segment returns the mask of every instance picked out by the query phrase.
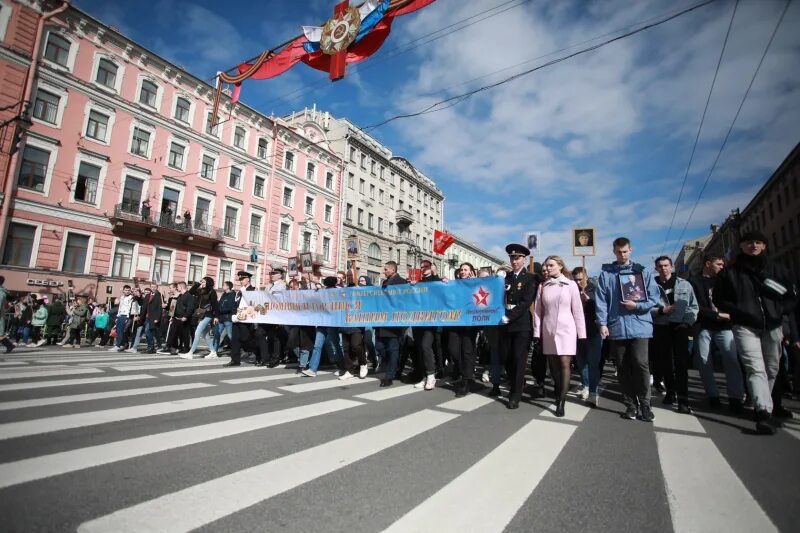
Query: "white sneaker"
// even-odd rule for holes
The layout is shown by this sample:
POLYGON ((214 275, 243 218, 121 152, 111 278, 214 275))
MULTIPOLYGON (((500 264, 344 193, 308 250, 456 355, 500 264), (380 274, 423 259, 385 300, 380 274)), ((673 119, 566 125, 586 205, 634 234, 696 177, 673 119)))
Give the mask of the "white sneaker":
POLYGON ((35 344, 36 347, 40 347, 44 345, 47 341, 44 339, 43 339, 39 341, 35 344))
POLYGON ((432 374, 427 376, 427 377, 424 381, 424 386, 425 390, 433 390, 435 386, 436 382, 436 380, 435 375, 432 374))
POLYGON ((414 385, 414 388, 421 389, 425 387, 426 383, 426 379, 424 379, 414 385))
POLYGON ((598 407, 598 395, 595 393, 590 393, 588 396, 588 404, 594 407, 598 407))
POLYGON ((166 349, 162 349, 155 352, 158 354, 164 355, 168 355, 171 353, 170 350, 166 349))
POLYGON ((580 392, 580 396, 583 401, 587 401, 590 395, 589 389, 588 387, 584 387, 580 392))
POLYGON ((211 359, 215 359, 220 357, 216 351, 212 351, 204 358, 211 359))
POLYGON ((368 366, 366 365, 361 365, 359 369, 359 378, 362 379, 366 378, 368 374, 368 366))
POLYGON ((650 376, 650 385, 652 386, 654 383, 654 379, 652 373, 650 376))
POLYGON ((193 359, 193 352, 189 352, 185 353, 179 354, 180 359, 181 358, 190 360, 193 359))
POLYGON ((488 370, 487 370, 482 373, 481 381, 484 383, 489 383, 490 381, 490 375, 488 370))
POLYGON ((348 371, 345 371, 345 372, 337 378, 340 380, 345 380, 350 379, 356 377, 348 371))
POLYGON ((134 348, 130 348, 124 351, 127 353, 138 353, 138 350, 134 348))
POLYGON ((106 351, 113 352, 117 352, 121 351, 121 348, 116 346, 114 346, 109 349, 106 351))
POLYGON ((309 369, 306 369, 301 372, 303 376, 308 377, 316 377, 317 373, 316 372, 309 369))

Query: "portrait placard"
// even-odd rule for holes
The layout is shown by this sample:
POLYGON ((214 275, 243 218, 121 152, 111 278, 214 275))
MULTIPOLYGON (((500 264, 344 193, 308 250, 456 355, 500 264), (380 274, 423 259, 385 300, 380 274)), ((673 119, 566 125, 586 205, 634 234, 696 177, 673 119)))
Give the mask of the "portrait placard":
POLYGON ((596 255, 595 238, 595 232, 594 228, 577 228, 573 230, 573 256, 592 256, 596 255))
POLYGON ((647 291, 642 273, 637 272, 635 273, 631 273, 619 274, 619 279, 621 291, 621 297, 623 301, 643 302, 647 300, 647 291))

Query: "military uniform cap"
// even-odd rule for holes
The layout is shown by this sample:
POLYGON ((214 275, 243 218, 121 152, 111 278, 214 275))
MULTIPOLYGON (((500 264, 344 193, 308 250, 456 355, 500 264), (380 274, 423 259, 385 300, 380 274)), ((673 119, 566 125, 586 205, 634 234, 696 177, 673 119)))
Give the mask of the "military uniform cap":
POLYGON ((271 270, 270 275, 277 274, 285 275, 285 271, 283 268, 279 267, 275 267, 271 270))
POLYGON ((530 252, 528 248, 520 244, 513 243, 506 246, 506 250, 507 254, 511 257, 518 256, 526 257, 530 255, 530 252))
POLYGON ((237 277, 239 278, 248 277, 246 278, 251 278, 252 276, 252 274, 246 271, 240 271, 237 273, 237 277))

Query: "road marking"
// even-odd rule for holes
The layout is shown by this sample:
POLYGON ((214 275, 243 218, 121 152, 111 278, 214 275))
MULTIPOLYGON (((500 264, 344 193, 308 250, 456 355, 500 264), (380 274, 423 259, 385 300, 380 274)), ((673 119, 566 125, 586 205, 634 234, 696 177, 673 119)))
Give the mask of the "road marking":
POLYGON ((156 379, 156 376, 144 374, 135 374, 137 375, 113 376, 109 376, 94 378, 42 381, 10 384, 0 385, 0 391, 23 390, 44 388, 66 386, 91 384, 95 384, 146 379, 156 379))
POLYGON ((454 399, 435 406, 441 408, 463 412, 470 412, 491 403, 496 403, 496 399, 478 394, 470 394, 464 397, 454 399))
POLYGON ((534 419, 528 423, 475 464, 391 525, 384 532, 397 533, 411 533, 479 531, 483 533, 502 532, 546 474, 577 427, 573 425, 534 419), (442 509, 458 509, 456 513, 443 513, 442 509), (508 460, 516 457, 525 459, 520 461, 508 460))
POLYGON ((18 367, 10 368, 6 368, 2 369, 2 373, 10 375, 16 375, 21 372, 38 372, 58 369, 63 368, 74 368, 76 367, 62 364, 54 364, 52 365, 39 365, 18 367))
POLYGON ((689 432, 701 434, 705 434, 706 432, 699 420, 695 416, 686 414, 681 414, 671 409, 661 408, 656 407, 652 409, 655 415, 654 426, 659 429, 689 432))
POLYGON ((255 390, 236 393, 210 396, 111 409, 22 421, 0 424, 0 440, 64 430, 165 414, 175 413, 204 408, 263 399, 281 395, 279 393, 263 390, 255 390))
MULTIPOLYGON (((242 384, 262 382, 278 381, 284 379, 294 379, 304 377, 300 374, 294 373, 283 373, 279 374, 272 374, 264 376, 260 376, 225 380, 221 380, 221 383, 231 384, 235 385, 238 384, 242 384)), ((318 371, 317 375, 329 374, 332 372, 322 371, 318 371)))
MULTIPOLYGON (((164 359, 164 356, 146 355, 137 356, 128 354, 121 353, 116 355, 110 354, 106 356, 84 357, 79 357, 64 359, 63 362, 75 363, 100 362, 142 361, 164 359)), ((40 359, 33 361, 37 363, 49 363, 52 361, 45 359, 40 359)))
MULTIPOLYGON (((578 422, 582 421, 591 409, 591 408, 586 405, 579 403, 575 403, 565 402, 565 416, 560 420, 566 420, 578 422)), ((556 408, 554 404, 549 404, 540 415, 550 418, 550 417, 555 418, 555 410, 556 408)))
POLYGON ((263 367, 247 366, 241 366, 237 367, 231 367, 221 368, 205 369, 182 371, 162 372, 161 374, 165 376, 175 377, 186 376, 211 374, 250 371, 259 371, 264 372, 263 367))
POLYGON ((1 363, 0 361, 0 366, 11 366, 16 365, 16 366, 29 364, 29 362, 27 361, 2 361, 1 363))
POLYGON ((77 530, 84 533, 96 531, 135 532, 147 531, 180 532, 193 530, 373 455, 441 425, 458 417, 460 415, 429 410, 419 412, 277 459, 171 493, 81 524, 77 530), (236 494, 235 498, 215 498, 210 503, 209 494, 236 494))
POLYGON ((778 530, 735 473, 710 438, 661 432, 657 432, 656 437, 660 463, 665 482, 674 531, 750 531, 767 532, 778 530))
POLYGON ((52 369, 42 370, 32 370, 27 367, 28 372, 0 373, 0 380, 18 379, 22 378, 37 377, 86 374, 103 373, 103 370, 92 368, 79 368, 70 367, 66 368, 54 370, 52 369))
POLYGON ((381 401, 423 391, 421 388, 416 388, 412 385, 408 385, 404 386, 386 388, 376 391, 353 396, 356 398, 374 401, 381 401))
POLYGON ((312 381, 308 383, 278 387, 279 389, 294 393, 301 393, 350 386, 377 381, 377 378, 371 378, 359 379, 355 378, 347 380, 340 380, 335 377, 333 379, 312 381))
POLYGON ((0 465, 0 488, 120 461, 254 431, 348 409, 366 404, 346 399, 337 399, 239 418, 108 443, 11 462, 0 465))
POLYGON ((0 402, 0 411, 13 409, 45 406, 63 403, 70 403, 88 401, 102 399, 134 396, 195 389, 211 387, 216 385, 203 383, 190 383, 155 387, 150 387, 112 391, 61 396, 16 401, 0 402))
POLYGON ((197 367, 201 366, 214 367, 218 364, 225 364, 229 359, 227 358, 220 358, 210 361, 199 361, 185 360, 162 362, 158 364, 133 364, 128 366, 122 365, 111 367, 115 370, 122 371, 131 371, 156 370, 166 368, 189 367, 197 367))

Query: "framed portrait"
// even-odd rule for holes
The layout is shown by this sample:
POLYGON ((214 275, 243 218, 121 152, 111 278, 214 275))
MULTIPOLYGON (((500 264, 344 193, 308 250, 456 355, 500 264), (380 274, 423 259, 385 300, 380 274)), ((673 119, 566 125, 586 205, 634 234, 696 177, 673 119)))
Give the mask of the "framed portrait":
POLYGON ((523 238, 523 241, 530 252, 531 256, 535 256, 540 248, 541 234, 537 231, 531 231, 526 233, 523 238))
POLYGON ((290 257, 288 260, 288 267, 287 272, 290 277, 296 275, 298 271, 298 266, 299 262, 297 257, 290 257))
POLYGON ((573 256, 592 256, 596 255, 595 236, 595 228, 575 228, 573 231, 573 256))
POLYGON ((642 273, 638 272, 634 273, 619 274, 619 279, 621 291, 621 297, 623 301, 627 301, 642 302, 647 300, 647 291, 642 273))
POLYGON ((300 272, 312 272, 312 258, 311 253, 303 253, 299 255, 300 261, 300 272))
POLYGON ((358 259, 359 255, 359 251, 360 247, 358 238, 354 236, 346 238, 346 252, 347 259, 358 259))

